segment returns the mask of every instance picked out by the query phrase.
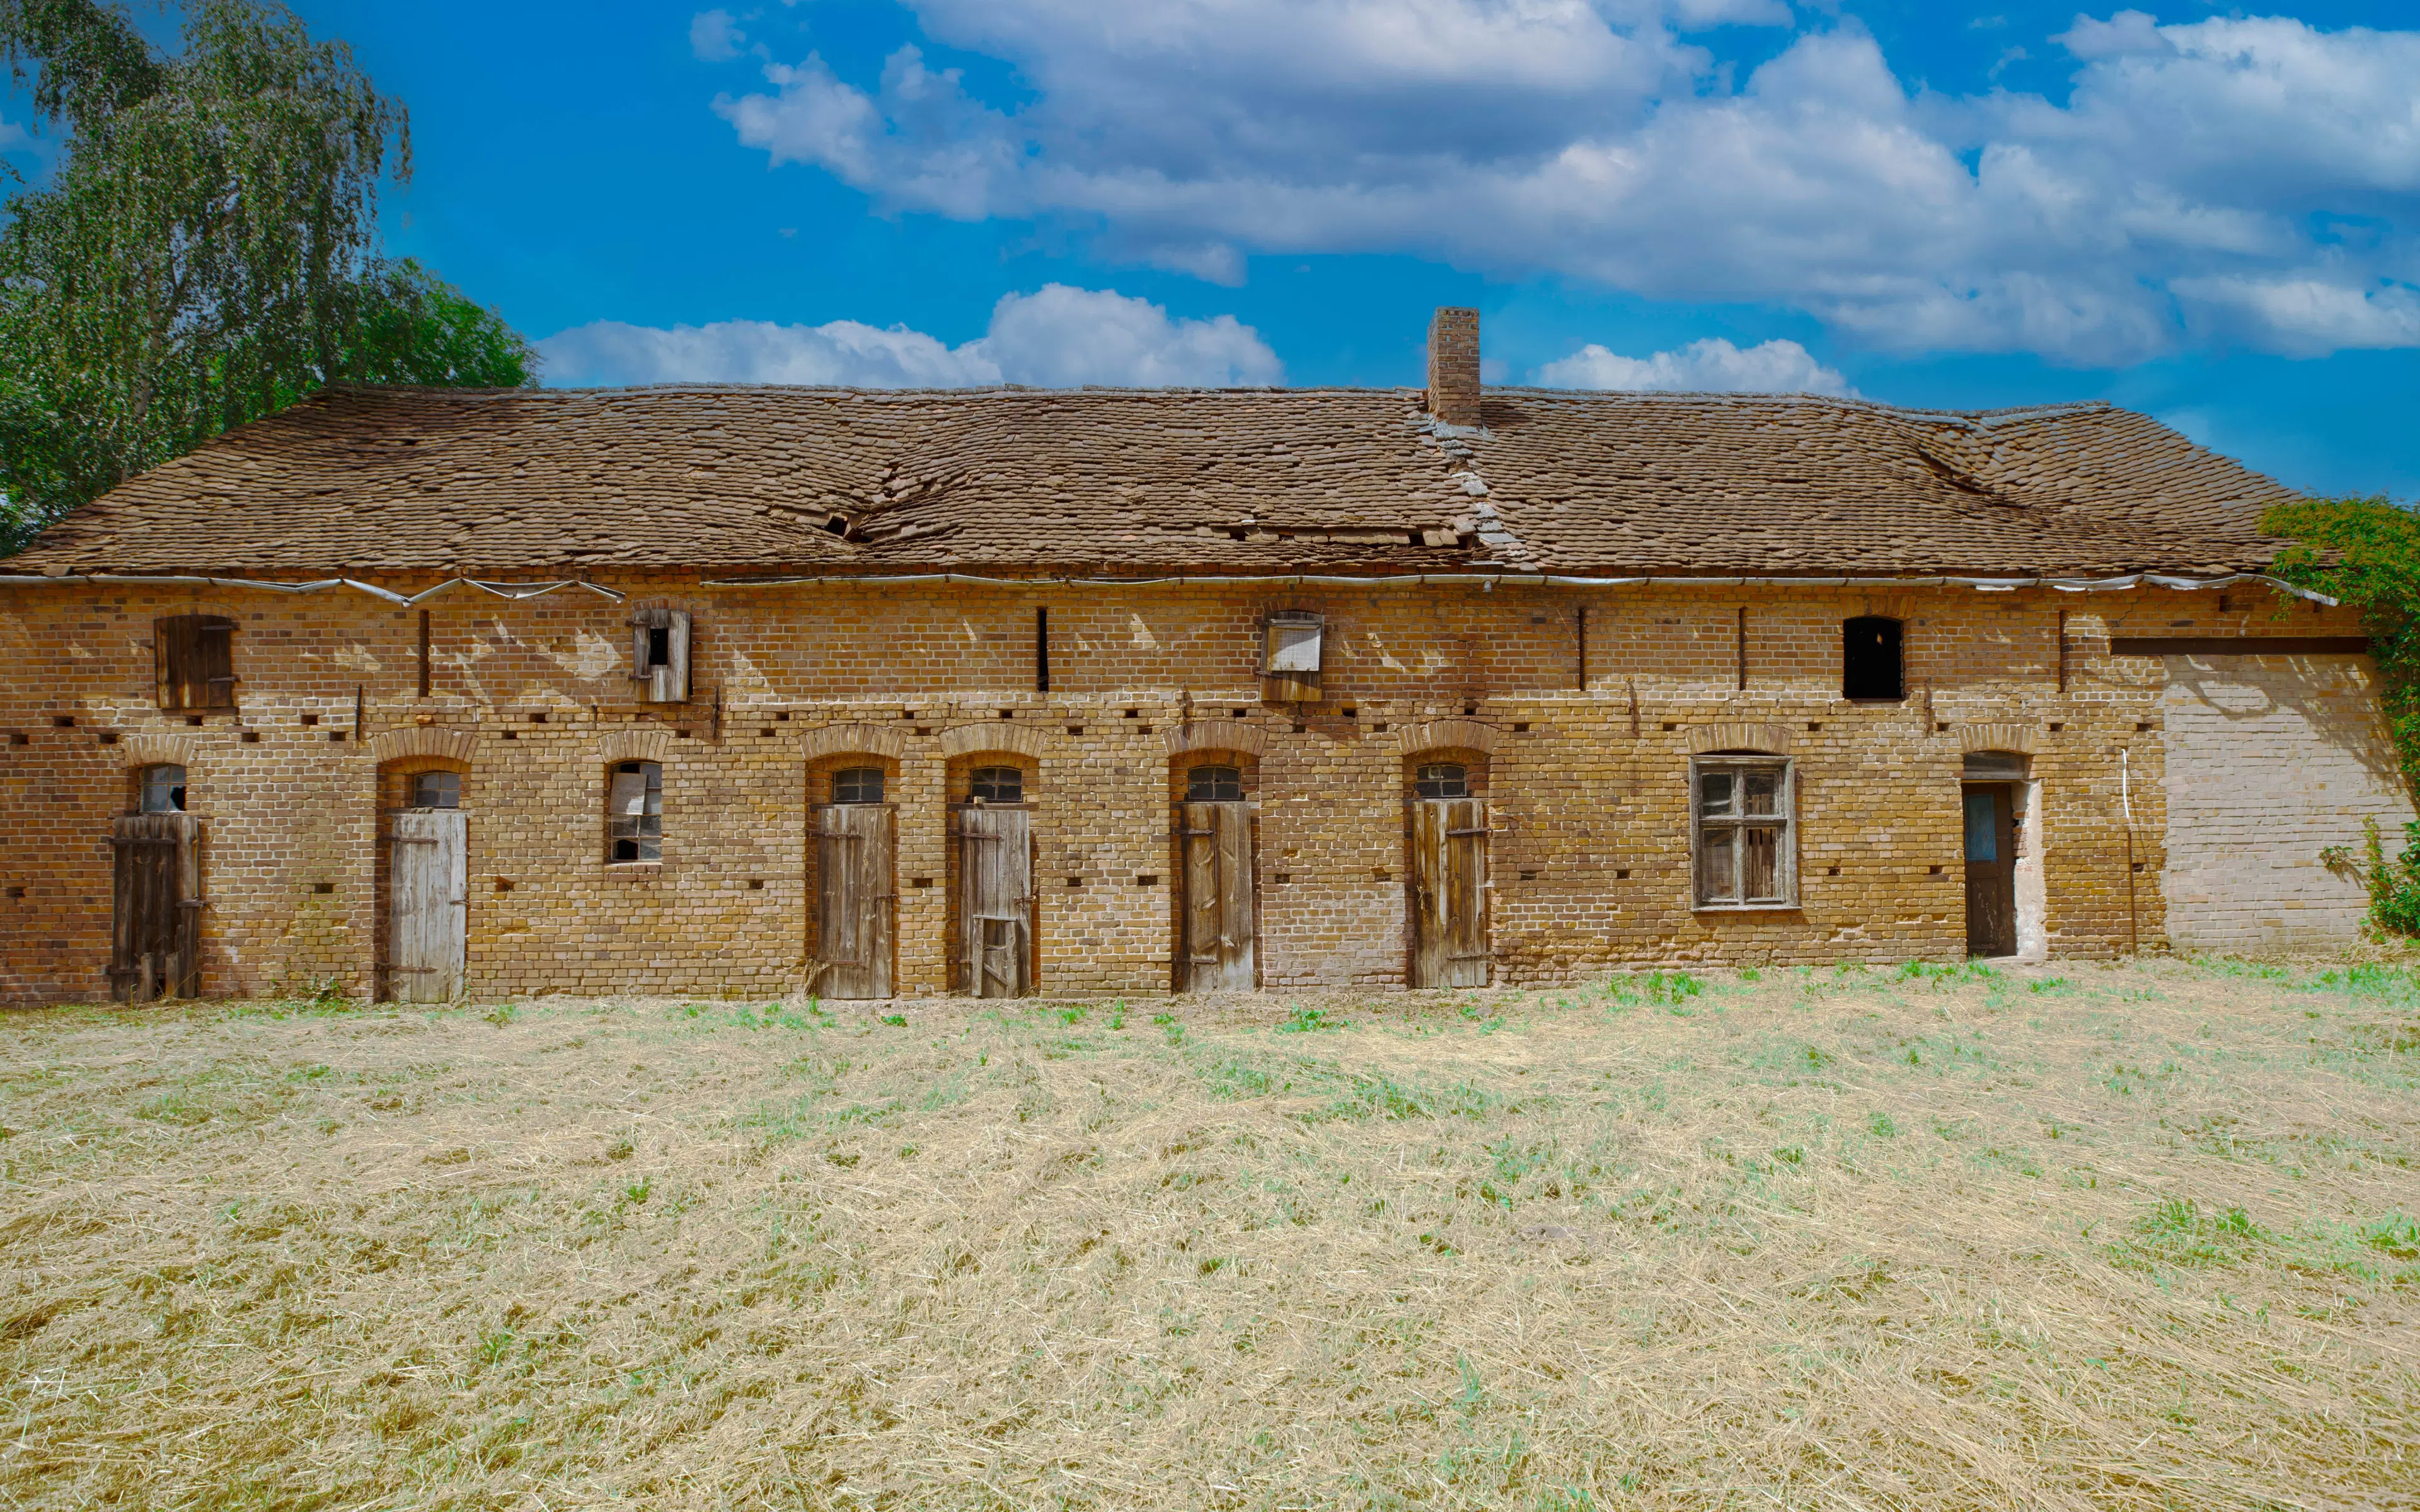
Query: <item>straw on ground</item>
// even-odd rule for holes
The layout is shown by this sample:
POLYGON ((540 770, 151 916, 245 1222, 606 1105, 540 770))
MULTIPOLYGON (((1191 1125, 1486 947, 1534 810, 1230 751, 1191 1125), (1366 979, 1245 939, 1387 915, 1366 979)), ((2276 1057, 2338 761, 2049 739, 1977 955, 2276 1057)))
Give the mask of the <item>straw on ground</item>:
POLYGON ((2160 963, 2007 974, 1977 968, 1626 977, 1587 991, 1202 1003, 815 1005, 551 1000, 444 1011, 256 1007, 23 1012, 1 1019, 0 1501, 11 1505, 207 1507, 2382 1507, 2420 1501, 2420 987, 2399 967, 2160 963))

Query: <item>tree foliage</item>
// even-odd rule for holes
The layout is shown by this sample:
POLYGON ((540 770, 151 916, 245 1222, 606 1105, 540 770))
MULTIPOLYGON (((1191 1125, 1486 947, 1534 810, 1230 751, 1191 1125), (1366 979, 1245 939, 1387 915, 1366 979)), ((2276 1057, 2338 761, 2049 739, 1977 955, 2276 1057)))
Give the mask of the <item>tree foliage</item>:
POLYGON ((177 54, 155 50, 116 0, 0 0, 0 53, 68 147, 50 184, 15 194, 0 239, 0 472, 14 516, 0 520, 0 549, 11 549, 41 524, 227 427, 265 415, 333 380, 513 386, 533 381, 535 353, 505 323, 414 263, 383 258, 376 231, 380 190, 410 176, 409 119, 402 104, 377 92, 341 42, 316 42, 299 20, 272 0, 188 0, 177 54))
MULTIPOLYGON (((2291 583, 2329 594, 2358 611, 2381 677, 2381 702, 2407 790, 2420 796, 2420 513, 2381 498, 2303 501, 2274 506, 2262 516, 2263 532, 2295 543, 2278 556, 2272 571, 2291 583)), ((2348 865, 2359 872, 2372 893, 2371 920, 2382 930, 2401 934, 2420 934, 2420 824, 2407 825, 2406 845, 2396 857, 2388 857, 2373 825, 2362 858, 2339 848, 2327 857, 2332 865, 2348 865)))

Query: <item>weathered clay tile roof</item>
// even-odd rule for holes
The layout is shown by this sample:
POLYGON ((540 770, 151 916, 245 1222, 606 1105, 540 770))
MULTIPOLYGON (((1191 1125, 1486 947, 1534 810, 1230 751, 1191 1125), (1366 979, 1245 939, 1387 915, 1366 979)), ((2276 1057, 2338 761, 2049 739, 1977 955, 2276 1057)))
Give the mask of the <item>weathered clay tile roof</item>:
POLYGON ((1489 391, 1480 434, 1440 433, 1404 390, 924 391, 664 386, 613 391, 332 389, 132 480, 51 530, 8 570, 300 574, 677 566, 715 570, 1269 573, 1511 570, 1675 574, 2044 574, 2236 570, 2264 565, 2279 544, 2258 534, 2258 511, 2288 491, 2142 415, 2097 404, 1962 414, 1811 397, 1489 391))

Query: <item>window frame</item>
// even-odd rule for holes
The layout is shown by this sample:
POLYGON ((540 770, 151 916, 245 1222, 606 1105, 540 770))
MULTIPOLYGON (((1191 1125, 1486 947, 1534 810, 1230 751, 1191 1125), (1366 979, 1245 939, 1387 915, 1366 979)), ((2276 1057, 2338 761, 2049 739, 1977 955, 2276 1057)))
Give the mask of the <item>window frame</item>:
POLYGON ((1797 801, 1799 781, 1795 759, 1761 752, 1718 752, 1694 756, 1690 763, 1687 788, 1690 849, 1689 887, 1692 911, 1734 913, 1786 912, 1801 907, 1797 801), (1757 828, 1776 828, 1775 866, 1778 886, 1776 896, 1751 899, 1745 895, 1745 833, 1757 828), (1719 834, 1731 851, 1732 899, 1709 898, 1704 880, 1710 834, 1719 834), (1759 770, 1776 773, 1776 814, 1753 815, 1744 811, 1745 774, 1759 770), (1734 776, 1730 813, 1715 815, 1705 814, 1705 778, 1719 773, 1734 776))
POLYGON ((136 788, 136 812, 145 814, 166 813, 182 813, 188 811, 190 775, 186 765, 174 763, 158 763, 143 766, 138 773, 136 788), (151 806, 151 795, 154 789, 154 774, 165 774, 171 772, 176 774, 175 781, 163 784, 169 806, 156 809, 151 806))
POLYGON ((1412 771, 1413 795, 1417 801, 1450 801, 1469 798, 1479 795, 1471 790, 1469 764, 1461 761, 1415 762, 1412 771), (1441 787, 1450 785, 1460 787, 1458 792, 1427 792, 1432 784, 1441 787), (1431 777, 1432 773, 1443 773, 1450 770, 1456 775, 1450 777, 1440 776, 1431 777))
POLYGON ((1198 763, 1185 772, 1187 787, 1185 802, 1241 802, 1247 798, 1242 766, 1223 762, 1198 763), (1198 790, 1206 779, 1209 790, 1206 794, 1198 790), (1220 792, 1222 787, 1232 788, 1232 792, 1220 792))
POLYGON ((836 806, 864 807, 878 806, 888 802, 888 775, 886 769, 878 765, 858 765, 833 769, 830 779, 831 803, 836 806), (871 773, 874 779, 874 796, 862 796, 862 776, 871 773), (844 782, 852 779, 861 779, 853 785, 857 788, 857 795, 845 795, 844 782))
POLYGON ((994 763, 970 768, 968 773, 968 791, 970 803, 991 807, 1021 805, 1026 802, 1026 773, 1021 766, 994 763), (985 795, 978 791, 978 785, 987 781, 997 791, 1000 785, 997 773, 1015 774, 1016 796, 1008 798, 985 795))
POLYGON ((663 763, 645 760, 630 760, 608 764, 605 800, 605 856, 608 866, 660 866, 663 837, 663 763), (620 776, 638 775, 641 779, 639 813, 618 812, 615 793, 620 776), (627 857, 618 854, 621 845, 629 843, 635 854, 627 857), (654 855, 646 854, 652 842, 654 855))
POLYGON ((409 810, 426 809, 435 811, 458 811, 461 807, 461 774, 446 768, 429 768, 408 773, 405 778, 404 809, 409 810), (423 783, 436 778, 452 779, 452 802, 444 804, 425 804, 420 802, 423 783))
POLYGON ((629 622, 633 636, 630 679, 637 685, 639 702, 659 703, 687 703, 690 699, 690 668, 694 625, 690 611, 660 607, 635 609, 629 622), (659 635, 663 639, 665 655, 657 658, 653 642, 659 635))

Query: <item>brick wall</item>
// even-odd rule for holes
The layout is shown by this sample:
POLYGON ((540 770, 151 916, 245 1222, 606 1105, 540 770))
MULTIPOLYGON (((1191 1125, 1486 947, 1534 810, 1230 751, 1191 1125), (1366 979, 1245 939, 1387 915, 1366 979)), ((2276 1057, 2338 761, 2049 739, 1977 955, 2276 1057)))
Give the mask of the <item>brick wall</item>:
MULTIPOLYGON (((578 590, 514 603, 461 587, 433 601, 431 696, 418 697, 418 615, 357 594, 57 585, 0 596, 0 1000, 102 995, 110 915, 109 817, 129 805, 132 768, 167 748, 185 752, 192 810, 206 817, 205 982, 213 994, 295 991, 325 980, 369 991, 380 953, 380 785, 418 762, 461 769, 472 846, 468 963, 473 992, 783 992, 801 980, 811 934, 807 807, 835 758, 861 748, 881 759, 899 810, 898 985, 911 994, 944 990, 948 964, 949 782, 989 751, 1033 772, 1039 982, 1046 993, 1164 992, 1172 980, 1171 763, 1225 748, 1249 758, 1259 810, 1260 971, 1265 985, 1400 983, 1404 968, 1403 786, 1412 741, 1473 751, 1492 795, 1496 980, 1550 984, 1627 963, 1956 959, 1964 949, 1958 783, 1962 753, 1978 740, 2028 749, 2042 791, 2046 928, 2053 953, 2099 956, 2166 940, 2164 723, 2180 711, 2158 660, 2108 656, 2109 631, 2348 633, 2340 614, 2219 620, 2211 594, 1802 591, 1298 590, 705 587, 674 575, 631 576, 615 587, 693 609, 692 703, 654 709, 633 703, 627 607, 578 590), (1689 907, 1688 757, 1745 728, 1799 763, 1803 906, 1786 913, 1712 915, 1689 907), (191 610, 234 616, 240 713, 195 718, 152 707, 151 620, 191 610), (1300 709, 1263 704, 1256 676, 1260 617, 1281 608, 1326 614, 1326 702, 1300 709), (605 766, 636 756, 665 764, 662 865, 610 867, 603 839, 605 766), (1905 617, 1909 697, 1898 705, 1852 705, 1838 699, 1839 621, 1871 611, 1905 617), (1033 609, 1050 609, 1052 691, 1034 691, 1033 609), (2117 802, 2121 748, 2135 783, 2133 872, 2117 802), (1588 608, 1585 689, 1575 620, 1588 608)), ((2324 733, 2277 726, 2277 750, 2322 752, 2324 733)), ((2337 724, 2367 695, 2339 688, 2337 724)))
POLYGON ((2403 844, 2403 825, 2415 816, 2376 701, 2374 666, 2361 656, 2296 656, 2248 657, 2167 657, 2162 719, 2169 777, 2166 827, 2170 934, 2182 949, 2237 949, 2347 939, 2356 933, 2366 907, 2366 893, 2355 876, 2325 868, 2319 853, 2337 844, 2362 852, 2366 819, 2375 822, 2391 854, 2403 844))

